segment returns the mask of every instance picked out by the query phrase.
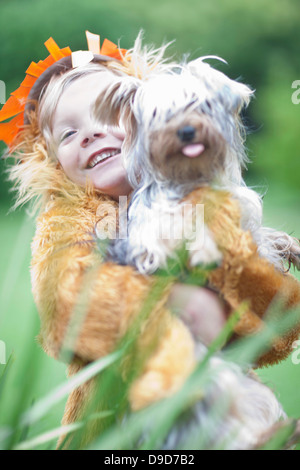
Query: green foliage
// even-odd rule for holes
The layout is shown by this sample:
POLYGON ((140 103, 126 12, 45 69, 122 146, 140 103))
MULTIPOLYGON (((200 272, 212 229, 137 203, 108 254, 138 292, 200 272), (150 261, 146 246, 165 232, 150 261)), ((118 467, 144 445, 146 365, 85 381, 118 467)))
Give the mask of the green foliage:
MULTIPOLYGON (((271 181, 273 185, 284 183, 287 188, 294 188, 295 200, 299 202, 300 197, 299 186, 300 164, 300 145, 299 134, 300 112, 300 105, 293 104, 291 99, 292 91, 291 85, 296 76, 289 73, 282 73, 282 80, 274 83, 270 77, 268 83, 257 93, 256 114, 257 119, 261 119, 264 131, 250 137, 250 141, 256 155, 252 176, 256 181, 263 178, 271 181)), ((274 66, 272 77, 277 72, 274 66)))

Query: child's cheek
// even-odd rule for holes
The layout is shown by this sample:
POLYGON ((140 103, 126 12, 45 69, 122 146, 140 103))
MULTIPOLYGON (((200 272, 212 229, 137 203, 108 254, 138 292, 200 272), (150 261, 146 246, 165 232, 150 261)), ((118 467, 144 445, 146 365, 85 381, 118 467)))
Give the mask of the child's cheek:
POLYGON ((77 183, 78 182, 79 162, 79 156, 75 153, 72 145, 61 145, 58 151, 58 159, 64 171, 69 178, 73 181, 77 183))
POLYGON ((69 144, 62 144, 59 150, 58 157, 59 160, 61 164, 65 169, 69 169, 77 167, 76 166, 76 159, 71 145, 69 144))

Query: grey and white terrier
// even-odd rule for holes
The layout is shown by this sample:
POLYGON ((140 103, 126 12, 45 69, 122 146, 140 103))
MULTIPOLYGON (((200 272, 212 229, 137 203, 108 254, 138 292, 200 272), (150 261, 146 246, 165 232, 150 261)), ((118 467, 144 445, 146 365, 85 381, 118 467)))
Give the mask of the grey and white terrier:
POLYGON ((143 273, 151 273, 165 264, 166 260, 174 251, 174 242, 169 248, 158 234, 165 230, 160 224, 168 212, 178 211, 181 200, 197 187, 212 183, 216 188, 228 190, 240 202, 242 218, 242 229, 250 231, 261 255, 266 258, 279 269, 284 269, 284 260, 300 268, 300 246, 298 240, 285 233, 264 227, 262 223, 262 198, 254 191, 246 186, 242 177, 242 169, 248 161, 244 148, 245 131, 240 118, 241 109, 249 102, 252 92, 246 85, 232 80, 206 63, 202 57, 181 67, 180 74, 171 69, 168 73, 152 74, 145 82, 132 77, 125 77, 117 81, 98 99, 96 107, 98 119, 109 124, 118 125, 120 118, 124 123, 127 136, 123 147, 124 163, 130 183, 135 191, 129 207, 129 238, 125 241, 116 243, 115 248, 119 262, 135 265, 143 273))
MULTIPOLYGON (((300 267, 300 250, 298 241, 287 234, 262 226, 262 202, 260 196, 246 185, 242 177, 242 170, 247 161, 244 145, 245 132, 240 115, 244 106, 248 105, 252 92, 248 86, 233 80, 213 68, 206 62, 207 58, 200 58, 196 60, 157 74, 153 72, 145 81, 132 77, 117 78, 97 100, 95 110, 98 120, 109 125, 118 125, 121 120, 127 132, 123 148, 124 162, 128 177, 134 191, 128 211, 128 238, 115 240, 110 250, 113 259, 122 264, 134 265, 142 274, 149 274, 166 265, 167 257, 172 256, 186 234, 182 220, 183 214, 181 200, 195 189, 207 185, 229 191, 240 203, 242 229, 250 231, 261 256, 266 258, 280 270, 284 270, 285 261, 300 267), (170 233, 170 223, 177 228, 170 238, 160 235, 166 232, 170 233)), ((226 360, 220 355, 210 359, 211 383, 202 399, 193 407, 187 421, 172 431, 165 444, 166 448, 178 446, 187 428, 205 428, 208 424, 209 414, 219 401, 228 399, 231 404, 218 429, 209 429, 209 441, 216 446, 231 436, 224 448, 237 449, 252 449, 259 445, 263 438, 285 415, 273 392, 241 367, 226 360)), ((222 256, 206 226, 201 241, 194 240, 191 247, 190 259, 191 265, 221 262, 222 256)), ((198 341, 196 347, 200 359, 206 352, 206 346, 198 341)))

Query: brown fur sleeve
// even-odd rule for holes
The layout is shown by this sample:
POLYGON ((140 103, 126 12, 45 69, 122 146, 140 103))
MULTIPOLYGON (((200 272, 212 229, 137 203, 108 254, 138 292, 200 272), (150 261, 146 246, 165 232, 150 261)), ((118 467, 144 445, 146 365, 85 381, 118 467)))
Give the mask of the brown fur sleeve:
MULTIPOLYGON (((87 363, 105 355, 112 351, 140 312, 143 304, 153 286, 154 279, 140 275, 131 266, 120 266, 109 263, 103 263, 91 240, 91 232, 95 226, 98 200, 85 203, 75 209, 65 201, 55 201, 39 219, 35 236, 32 246, 32 288, 41 320, 40 340, 46 352, 56 358, 60 358, 60 352, 71 318, 78 311, 86 312, 73 350, 76 357, 70 367, 71 375, 87 363)), ((132 386, 129 396, 130 405, 134 409, 139 409, 168 396, 178 389, 192 371, 195 364, 194 341, 189 331, 179 318, 173 316, 167 308, 166 304, 171 285, 167 285, 163 290, 161 300, 154 305, 146 322, 142 325, 132 359, 138 363, 146 359, 142 373, 132 386), (152 352, 148 360, 145 356, 145 351, 152 352)), ((74 391, 69 397, 63 422, 67 424, 78 418, 91 392, 88 384, 74 391)), ((125 361, 124 366, 129 366, 131 361, 125 361)))
POLYGON ((84 201, 77 209, 63 199, 54 202, 38 219, 36 232, 32 247, 32 260, 31 269, 33 293, 41 320, 40 340, 47 353, 58 358, 72 315, 80 312, 81 329, 74 348, 75 354, 85 361, 91 361, 110 352, 127 329, 129 324, 138 312, 151 287, 152 280, 137 273, 129 266, 120 266, 109 263, 101 263, 101 257, 95 249, 92 233, 95 227, 97 207, 100 199, 84 201))
MULTIPOLYGON (((279 298, 282 303, 281 315, 277 314, 276 318, 280 319, 290 309, 300 306, 300 283, 290 275, 280 272, 266 260, 260 257, 250 232, 243 231, 240 226, 240 209, 238 201, 225 191, 218 191, 208 188, 202 188, 193 192, 189 197, 192 203, 205 203, 205 221, 213 234, 216 242, 223 255, 223 261, 221 266, 212 272, 209 279, 213 287, 219 291, 233 310, 237 309, 242 302, 247 301, 249 307, 235 328, 236 333, 241 336, 252 335, 265 327, 265 316, 273 303, 279 298)), ((269 350, 257 361, 260 366, 270 365, 286 359, 292 350, 293 343, 300 336, 300 317, 298 323, 282 336, 275 339, 269 350)))

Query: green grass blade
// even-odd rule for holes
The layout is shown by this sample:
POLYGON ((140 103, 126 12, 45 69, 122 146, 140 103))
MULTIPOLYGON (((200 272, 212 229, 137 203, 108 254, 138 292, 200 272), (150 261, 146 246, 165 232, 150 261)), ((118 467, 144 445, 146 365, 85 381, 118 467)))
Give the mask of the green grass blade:
POLYGON ((10 261, 6 270, 0 293, 0 302, 2 315, 0 317, 0 323, 7 311, 12 297, 18 290, 18 277, 21 272, 27 255, 33 232, 33 221, 26 215, 25 215, 18 233, 10 259, 10 261))
POLYGON ((3 403, 1 399, 2 396, 4 391, 5 386, 7 379, 9 373, 13 362, 14 362, 14 358, 13 354, 11 354, 8 359, 1 376, 0 379, 0 411, 1 409, 1 403, 3 403))
POLYGON ((296 425, 295 421, 291 422, 277 430, 275 434, 271 437, 269 441, 259 448, 258 450, 270 451, 271 450, 278 450, 283 449, 288 442, 289 440, 292 436, 295 430, 296 425))
POLYGON ((32 450, 37 447, 53 441, 64 435, 68 434, 75 431, 83 425, 80 423, 76 423, 70 425, 62 426, 58 428, 48 431, 36 437, 26 441, 24 441, 14 447, 13 450, 32 450))
POLYGON ((22 416, 20 423, 21 426, 27 426, 36 422, 48 413, 54 405, 55 405, 70 394, 75 389, 92 378, 111 365, 121 357, 123 351, 117 351, 85 367, 84 369, 74 376, 68 381, 55 389, 48 395, 44 398, 40 400, 29 410, 22 416))
POLYGON ((280 311, 280 304, 276 304, 269 313, 264 329, 254 335, 242 338, 234 342, 234 344, 227 347, 223 354, 225 359, 236 363, 242 366, 249 366, 249 364, 253 364, 262 355, 267 352, 276 336, 282 336, 287 332, 293 328, 293 326, 299 323, 300 313, 300 309, 298 308, 293 309, 288 312, 284 312, 280 311))
POLYGON ((201 397, 201 391, 211 376, 211 371, 208 365, 210 357, 218 351, 224 344, 225 339, 232 334, 234 326, 240 317, 240 313, 238 312, 229 319, 221 333, 211 346, 193 374, 189 378, 181 389, 176 393, 167 399, 155 404, 140 412, 129 415, 126 419, 126 429, 120 424, 115 425, 105 433, 97 438, 88 448, 89 450, 94 449, 129 449, 137 443, 145 432, 148 436, 141 445, 140 449, 149 449, 158 448, 166 436, 179 415, 185 409, 194 401, 196 396, 201 397))

